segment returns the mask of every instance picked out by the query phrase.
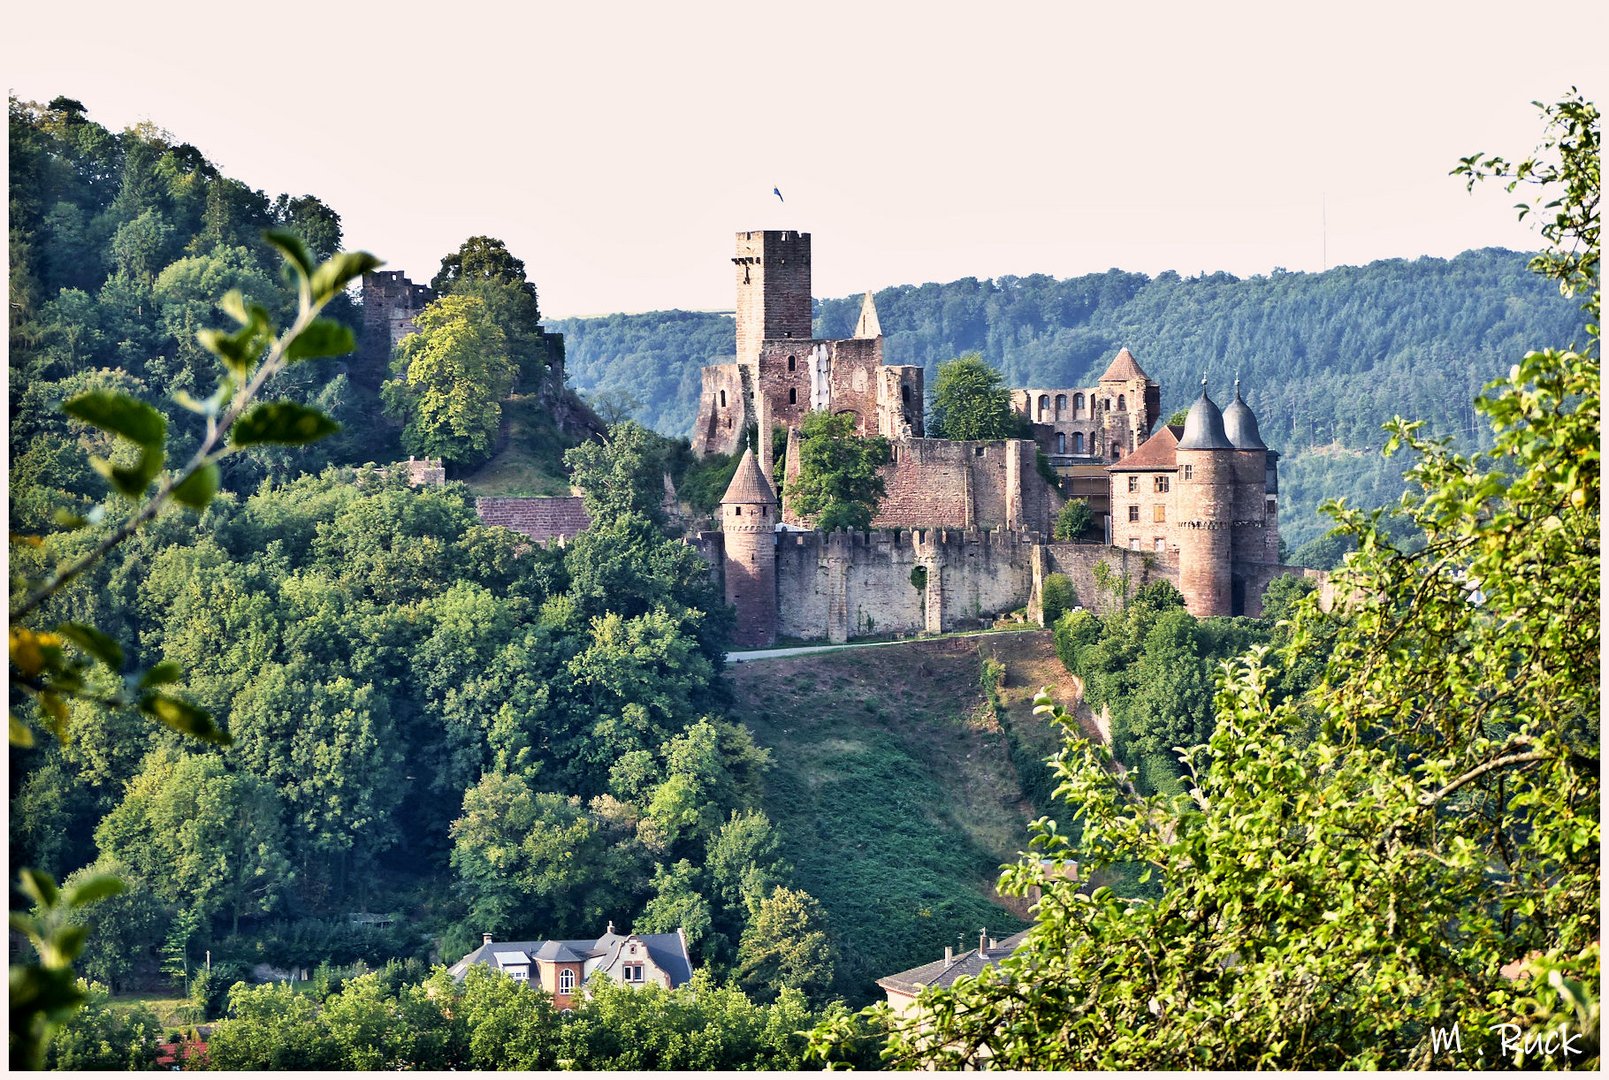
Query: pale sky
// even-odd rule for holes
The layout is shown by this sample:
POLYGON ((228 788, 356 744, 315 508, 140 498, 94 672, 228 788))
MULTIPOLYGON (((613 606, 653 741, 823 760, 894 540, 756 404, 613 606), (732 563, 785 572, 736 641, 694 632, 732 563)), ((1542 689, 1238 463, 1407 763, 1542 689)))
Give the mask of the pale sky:
POLYGON ((1538 242, 1497 188, 1470 197, 1448 170, 1472 151, 1525 155, 1541 132, 1532 99, 1557 100, 1573 83, 1602 103, 1605 4, 1527 9, 1511 2, 1298 4, 850 3, 354 3, 266 5, 94 2, 9 6, 4 67, 10 91, 23 99, 76 98, 113 130, 147 119, 200 149, 226 173, 268 193, 316 194, 341 214, 347 240, 424 282, 468 235, 496 235, 525 261, 547 317, 672 308, 730 309, 734 231, 795 227, 814 233, 814 293, 820 297, 968 276, 1226 270, 1239 276, 1538 242))

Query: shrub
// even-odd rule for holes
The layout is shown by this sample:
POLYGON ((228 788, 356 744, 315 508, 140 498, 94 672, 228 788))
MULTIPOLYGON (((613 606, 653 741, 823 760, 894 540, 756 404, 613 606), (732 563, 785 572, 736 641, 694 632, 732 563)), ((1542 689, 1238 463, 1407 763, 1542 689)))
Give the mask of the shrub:
POLYGON ((1054 625, 1064 613, 1069 612, 1077 603, 1076 593, 1068 577, 1059 573, 1053 573, 1045 577, 1042 587, 1042 613, 1043 625, 1050 626, 1054 625))
POLYGON ((1058 541, 1074 541, 1082 538, 1092 530, 1095 524, 1095 518, 1087 500, 1081 499, 1071 499, 1063 507, 1057 517, 1053 530, 1053 538, 1058 541))

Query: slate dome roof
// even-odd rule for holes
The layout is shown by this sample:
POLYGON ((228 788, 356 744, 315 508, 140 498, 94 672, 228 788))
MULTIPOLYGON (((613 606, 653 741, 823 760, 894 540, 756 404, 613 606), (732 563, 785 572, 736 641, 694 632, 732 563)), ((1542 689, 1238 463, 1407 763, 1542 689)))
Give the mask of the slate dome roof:
POLYGON ((1241 396, 1237 378, 1234 399, 1222 414, 1224 428, 1227 438, 1235 448, 1245 450, 1267 450, 1266 446, 1261 439, 1255 415, 1241 396))
POLYGON ((1202 393, 1190 408, 1177 448, 1181 450, 1210 450, 1234 448, 1225 431, 1224 416, 1207 394, 1205 382, 1203 378, 1202 393))

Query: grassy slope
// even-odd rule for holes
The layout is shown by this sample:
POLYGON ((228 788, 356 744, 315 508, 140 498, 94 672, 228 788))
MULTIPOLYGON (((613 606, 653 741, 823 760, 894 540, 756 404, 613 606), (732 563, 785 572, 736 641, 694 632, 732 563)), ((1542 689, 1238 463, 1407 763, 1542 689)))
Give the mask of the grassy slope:
POLYGON ((1046 632, 946 640, 745 663, 732 668, 737 715, 776 756, 767 781, 766 811, 777 824, 800 885, 822 902, 841 948, 838 991, 856 1003, 882 996, 873 980, 939 957, 945 945, 975 943, 980 926, 1000 938, 1026 925, 1019 902, 1008 911, 992 893, 1000 864, 1013 859, 1026 843, 1026 824, 1036 813, 1017 768, 1036 770, 1055 739, 1030 713, 1033 693, 1060 670, 1046 632), (989 713, 980 684, 980 646, 1007 663, 1004 725, 989 713))
POLYGON ((461 477, 472 492, 478 495, 536 496, 568 495, 570 491, 562 456, 565 448, 575 443, 562 435, 535 395, 514 398, 504 402, 500 449, 486 464, 461 477))

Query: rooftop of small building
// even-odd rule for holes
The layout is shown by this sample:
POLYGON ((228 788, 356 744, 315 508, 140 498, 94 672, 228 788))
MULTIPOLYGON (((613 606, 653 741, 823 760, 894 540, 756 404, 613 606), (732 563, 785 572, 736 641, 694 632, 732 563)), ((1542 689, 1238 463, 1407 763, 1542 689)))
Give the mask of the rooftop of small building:
POLYGON ((591 958, 602 958, 606 964, 612 961, 632 937, 643 943, 655 965, 666 972, 674 989, 691 979, 691 965, 682 936, 677 933, 623 935, 615 932, 612 922, 603 936, 593 939, 559 939, 485 942, 462 958, 448 970, 456 977, 461 976, 472 963, 501 968, 504 964, 537 961, 560 963, 582 963, 591 958))
POLYGON ((991 942, 981 950, 976 948, 877 980, 877 985, 887 990, 913 995, 930 986, 948 986, 963 976, 973 976, 1012 953, 1026 938, 1028 931, 1023 930, 999 942, 991 942))
POLYGON ((1177 469, 1176 452, 1184 427, 1179 425, 1164 425, 1144 443, 1130 455, 1111 464, 1106 471, 1113 472, 1138 471, 1172 471, 1177 469))

